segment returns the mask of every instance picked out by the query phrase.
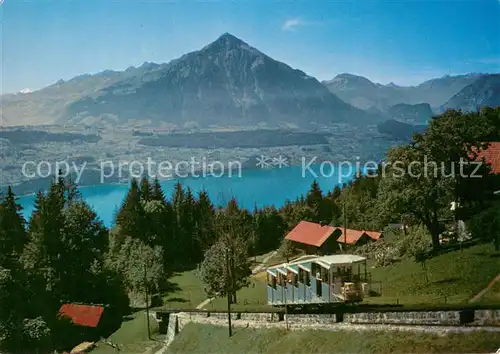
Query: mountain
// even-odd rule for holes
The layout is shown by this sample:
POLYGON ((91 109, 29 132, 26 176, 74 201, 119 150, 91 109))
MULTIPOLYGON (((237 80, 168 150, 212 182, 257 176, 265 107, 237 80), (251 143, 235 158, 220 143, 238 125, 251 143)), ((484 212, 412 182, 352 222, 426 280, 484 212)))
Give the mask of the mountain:
MULTIPOLYGON (((73 103, 85 97, 95 95, 103 89, 117 82, 144 78, 146 80, 159 71, 152 69, 148 62, 137 68, 132 67, 122 72, 109 70, 93 75, 86 74, 78 76, 66 81, 60 80, 53 84, 42 89, 28 93, 8 94, 1 96, 0 105, 2 109, 1 113, 4 118, 9 116, 8 123, 11 125, 34 125, 53 124, 58 121, 64 122, 67 107, 73 103)), ((166 64, 155 67, 159 69, 166 66, 166 64)))
POLYGON ((363 77, 350 74, 339 74, 334 79, 327 81, 323 81, 323 84, 333 93, 343 100, 361 109, 366 109, 373 107, 385 112, 392 106, 403 103, 411 105, 423 103, 428 103, 433 110, 438 109, 454 95, 467 86, 471 84, 484 74, 473 74, 454 76, 446 76, 439 78, 426 81, 417 86, 399 86, 392 83, 385 85, 374 83, 363 77))
POLYGON ((473 83, 465 87, 458 93, 452 97, 450 99, 441 109, 441 111, 448 109, 460 109, 466 111, 475 111, 484 106, 495 107, 500 106, 500 74, 493 74, 489 75, 485 75, 481 77, 473 83))
POLYGON ((24 121, 37 122, 40 112, 48 112, 42 119, 51 123, 66 124, 96 123, 123 124, 142 124, 154 126, 169 124, 180 126, 269 126, 292 125, 302 127, 340 122, 353 123, 378 123, 382 118, 378 115, 365 112, 346 103, 333 94, 316 79, 273 59, 230 34, 226 33, 200 50, 186 54, 166 64, 145 63, 140 68, 130 68, 122 72, 108 71, 95 75, 78 77, 66 82, 61 82, 34 93, 6 98, 4 112, 10 116, 15 116, 15 109, 20 110, 24 121))
POLYGON ((433 115, 432 109, 428 103, 422 103, 413 105, 407 104, 402 103, 389 107, 387 114, 391 116, 393 119, 406 122, 412 124, 425 124, 433 115))
POLYGON ((338 75, 331 80, 327 81, 323 81, 323 84, 333 93, 343 100, 361 109, 367 110, 374 106, 377 110, 384 111, 391 105, 397 103, 404 102, 406 98, 395 88, 391 86, 384 86, 376 84, 364 77, 346 73, 338 75))

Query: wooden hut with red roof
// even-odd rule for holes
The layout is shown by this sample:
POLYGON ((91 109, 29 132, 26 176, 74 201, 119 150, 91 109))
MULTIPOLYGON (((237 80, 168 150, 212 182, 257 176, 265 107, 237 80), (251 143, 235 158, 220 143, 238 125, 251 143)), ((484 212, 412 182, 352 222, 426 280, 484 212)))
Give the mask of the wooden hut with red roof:
POLYGON ((72 346, 83 341, 95 341, 102 337, 106 337, 118 328, 118 322, 121 322, 121 318, 117 319, 113 312, 107 306, 99 305, 82 304, 74 303, 66 303, 61 305, 58 315, 59 319, 67 322, 68 326, 65 329, 65 334, 68 346, 72 346))
POLYGON ((339 248, 335 237, 331 237, 336 228, 328 225, 323 225, 307 221, 301 221, 285 238, 285 239, 293 242, 295 247, 303 250, 309 254, 316 254, 321 255, 333 253, 339 248))
POLYGON ((59 312, 59 316, 62 318, 66 318, 70 320, 72 324, 79 326, 97 328, 104 312, 104 307, 97 305, 88 305, 67 303, 61 306, 59 312))

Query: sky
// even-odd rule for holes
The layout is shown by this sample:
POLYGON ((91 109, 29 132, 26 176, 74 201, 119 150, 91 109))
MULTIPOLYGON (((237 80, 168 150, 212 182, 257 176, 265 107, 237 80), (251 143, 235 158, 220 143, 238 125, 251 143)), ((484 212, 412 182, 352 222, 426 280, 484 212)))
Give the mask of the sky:
POLYGON ((500 72, 500 0, 468 0, 332 1, 310 0, 285 1, 261 0, 242 1, 210 0, 201 1, 131 0, 4 0, 0 0, 1 32, 1 65, 0 80, 2 93, 40 89, 61 79, 66 80, 85 73, 93 74, 107 69, 121 70, 147 62, 164 63, 189 52, 200 49, 224 33, 229 32, 270 56, 321 80, 326 80, 345 72, 364 76, 375 82, 403 85, 416 85, 430 78, 473 72, 500 72))

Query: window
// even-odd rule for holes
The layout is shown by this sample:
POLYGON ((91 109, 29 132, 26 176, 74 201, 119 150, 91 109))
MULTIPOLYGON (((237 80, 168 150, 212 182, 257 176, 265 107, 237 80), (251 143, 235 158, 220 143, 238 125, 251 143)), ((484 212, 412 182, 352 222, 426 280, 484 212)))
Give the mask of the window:
POLYGON ((268 273, 267 275, 268 279, 268 285, 275 289, 276 289, 276 277, 275 277, 272 275, 268 273))
POLYGON ((327 269, 323 268, 321 268, 321 272, 322 274, 321 278, 323 282, 328 283, 329 281, 329 271, 327 269))
POLYGON ((313 263, 311 267, 312 272, 312 276, 314 276, 316 278, 320 278, 321 276, 321 267, 318 265, 313 263))
POLYGON ((304 281, 306 286, 310 286, 311 284, 310 274, 309 272, 305 272, 305 279, 304 281))

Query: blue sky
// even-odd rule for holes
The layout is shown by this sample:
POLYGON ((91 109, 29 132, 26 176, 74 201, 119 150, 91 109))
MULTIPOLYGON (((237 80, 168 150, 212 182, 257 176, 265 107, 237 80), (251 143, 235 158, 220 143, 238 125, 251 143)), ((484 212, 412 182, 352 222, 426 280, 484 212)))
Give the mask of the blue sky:
POLYGON ((66 79, 85 73, 95 73, 106 69, 121 70, 147 62, 167 62, 187 52, 199 49, 225 32, 229 32, 269 55, 322 80, 329 79, 342 72, 363 75, 376 82, 412 85, 434 77, 472 72, 500 72, 500 0, 444 1, 323 1, 319 0, 293 1, 254 0, 250 1, 180 1, 88 0, 82 1, 4 0, 0 7, 2 19, 2 65, 1 80, 3 93, 15 92, 25 88, 38 89, 61 79, 66 79))

